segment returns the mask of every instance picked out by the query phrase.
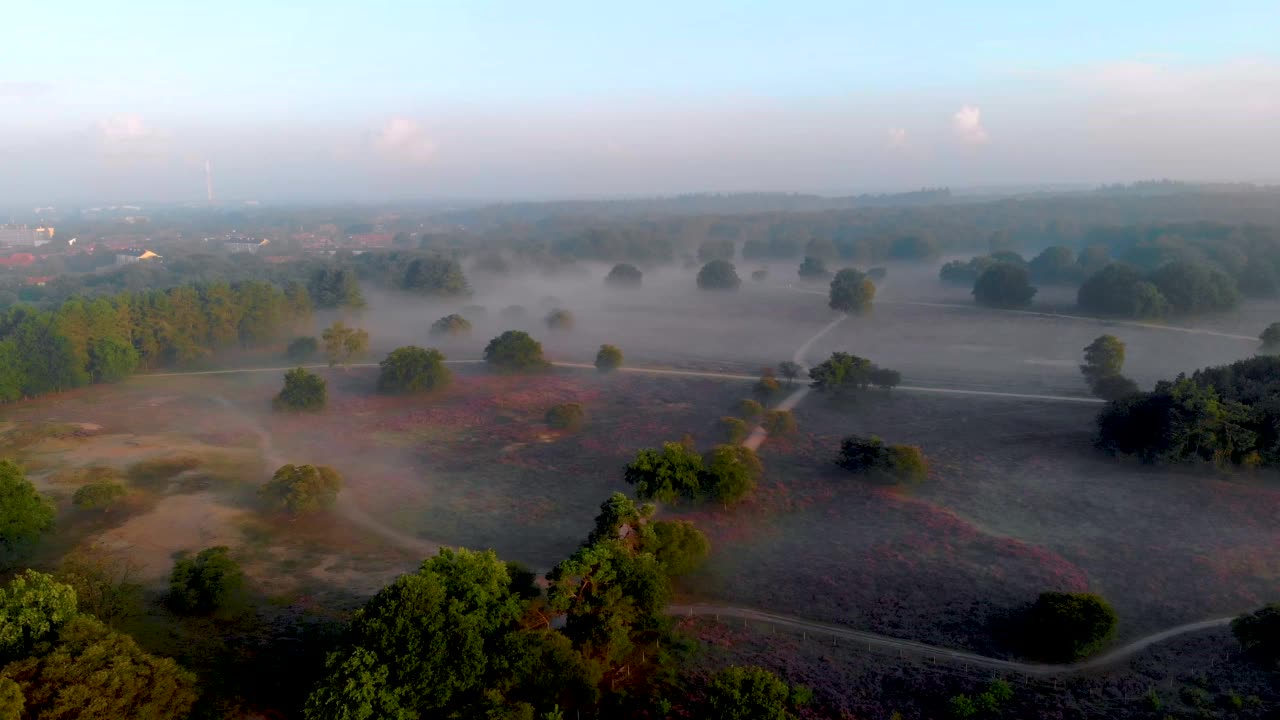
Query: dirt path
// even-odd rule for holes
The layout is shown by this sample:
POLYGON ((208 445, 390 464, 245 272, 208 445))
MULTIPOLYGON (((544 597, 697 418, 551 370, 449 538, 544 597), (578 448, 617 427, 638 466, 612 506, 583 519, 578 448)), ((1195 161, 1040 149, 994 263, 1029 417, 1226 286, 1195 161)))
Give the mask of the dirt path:
POLYGON ((829 637, 835 642, 847 639, 859 645, 940 660, 958 662, 979 667, 1040 677, 1076 674, 1117 664, 1155 644, 1183 635, 1228 626, 1232 618, 1218 618, 1185 624, 1144 637, 1090 659, 1070 664, 1045 664, 1002 660, 960 650, 934 646, 923 643, 748 608, 724 605, 699 604, 670 606, 667 613, 674 616, 728 617, 829 637))

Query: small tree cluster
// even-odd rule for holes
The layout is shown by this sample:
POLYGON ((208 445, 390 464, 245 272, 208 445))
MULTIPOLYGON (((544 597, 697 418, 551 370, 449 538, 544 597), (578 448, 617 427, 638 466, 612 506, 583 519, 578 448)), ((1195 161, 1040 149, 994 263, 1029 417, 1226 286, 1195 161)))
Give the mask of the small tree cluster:
POLYGON ((431 391, 447 386, 452 381, 452 373, 444 363, 446 358, 442 353, 434 349, 426 349, 415 346, 405 346, 392 351, 380 364, 380 371, 377 383, 377 391, 390 394, 408 394, 431 391))
POLYGON ((828 360, 810 369, 811 387, 819 391, 840 395, 868 389, 873 386, 888 390, 900 384, 901 376, 897 371, 877 366, 869 360, 849 353, 835 352, 828 360))
POLYGON ((794 720, 798 717, 797 712, 812 701, 812 691, 802 686, 792 686, 769 671, 758 667, 743 667, 736 666, 723 669, 710 678, 707 683, 704 706, 697 716, 709 720, 794 720))
POLYGON ((803 371, 803 367, 799 363, 788 360, 778 364, 777 370, 778 374, 784 378, 789 386, 800 376, 803 371))
POLYGON ((1138 393, 1140 390, 1135 382, 1121 374, 1125 358, 1125 344, 1111 334, 1098 337, 1084 349, 1085 362, 1079 367, 1094 396, 1110 401, 1138 393))
POLYGON ((604 344, 600 346, 595 359, 595 366, 599 372, 606 373, 614 371, 621 367, 623 363, 623 353, 619 348, 613 345, 604 344))
POLYGON ((432 336, 462 336, 469 335, 472 329, 471 323, 464 317, 458 314, 450 314, 435 321, 431 326, 429 331, 432 336))
POLYGON ((736 502, 750 493, 762 472, 761 464, 753 451, 740 445, 718 445, 704 458, 688 443, 666 442, 662 448, 641 450, 624 471, 624 480, 636 487, 637 497, 671 503, 683 500, 713 499, 726 505, 736 502))
POLYGON ((487 345, 484 352, 485 362, 504 371, 523 371, 541 369, 548 365, 543 356, 542 346, 525 332, 509 330, 494 338, 487 345))
POLYGON ((854 269, 847 268, 839 271, 831 281, 829 293, 829 307, 834 310, 848 314, 861 314, 871 309, 876 290, 875 284, 864 274, 854 269))
POLYGON ((285 464, 276 470, 271 479, 259 489, 259 494, 271 508, 293 514, 305 514, 329 509, 334 505, 343 484, 341 477, 335 470, 327 466, 285 464))
POLYGON ((322 410, 327 402, 327 382, 318 375, 300 367, 285 373, 283 389, 273 399, 273 408, 278 411, 313 412, 322 410))
POLYGON ((1036 288, 1031 286, 1029 273, 1025 266, 1009 262, 998 262, 982 272, 975 281, 972 293, 977 303, 989 307, 1011 309, 1026 307, 1037 292, 1036 288))
POLYGON ((553 406, 546 411, 545 420, 548 426, 558 430, 575 431, 581 428, 586 419, 585 411, 582 405, 578 403, 564 403, 553 406))
POLYGON ((230 555, 230 549, 224 545, 203 549, 193 557, 183 557, 176 561, 170 577, 169 605, 176 611, 189 614, 209 614, 232 606, 239 598, 244 586, 244 574, 240 566, 230 555))
POLYGON ((762 373, 760 378, 753 387, 753 394, 762 405, 768 405, 777 395, 781 389, 781 385, 775 377, 771 368, 767 368, 762 373))
POLYGON ((798 427, 794 413, 790 410, 774 409, 766 412, 762 422, 763 427, 770 436, 779 437, 787 436, 795 433, 798 427))
POLYGON ((920 448, 906 445, 887 445, 879 437, 851 435, 842 440, 840 452, 835 462, 839 466, 851 472, 867 476, 874 481, 889 484, 922 481, 928 474, 928 465, 920 448))

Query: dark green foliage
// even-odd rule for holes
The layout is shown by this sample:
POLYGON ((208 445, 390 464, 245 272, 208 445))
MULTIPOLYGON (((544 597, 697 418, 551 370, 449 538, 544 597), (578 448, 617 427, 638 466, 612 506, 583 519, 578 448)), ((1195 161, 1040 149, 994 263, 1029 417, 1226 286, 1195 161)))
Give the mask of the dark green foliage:
POLYGON ((705 496, 725 505, 733 504, 743 499, 753 491, 762 472, 762 466, 754 451, 739 444, 724 444, 714 447, 704 460, 705 469, 701 474, 699 481, 700 487, 697 496, 705 496))
POLYGON ((56 581, 52 576, 28 569, 9 581, 8 586, 0 589, 0 663, 21 657, 75 616, 77 609, 76 591, 69 585, 56 581))
POLYGON ((969 262, 957 261, 951 261, 943 265, 939 274, 941 279, 944 283, 961 286, 972 287, 975 282, 985 271, 997 263, 995 259, 989 256, 973 257, 969 262))
POLYGON ((1261 345, 1261 352, 1268 354, 1275 354, 1280 353, 1280 322, 1269 324, 1260 335, 1259 338, 1261 345))
POLYGON ((979 710, 989 716, 998 716, 1009 702, 1014 698, 1014 693, 1012 685, 1003 679, 995 679, 990 682, 985 690, 975 698, 979 710))
POLYGON ((735 444, 743 442, 749 436, 751 429, 746 422, 736 417, 726 416, 721 418, 720 423, 727 443, 735 444))
POLYGON ((573 328, 575 320, 573 313, 565 309, 556 308, 549 312, 545 319, 545 323, 550 330, 569 330, 573 328))
POLYGON ((872 367, 868 374, 868 379, 871 384, 881 389, 887 390, 897 386, 901 383, 901 375, 899 371, 886 368, 872 367))
POLYGON ((127 495, 127 489, 120 483, 110 480, 103 480, 87 484, 77 489, 73 496, 73 505, 77 508, 83 510, 108 510, 127 495))
POLYGON ((436 254, 423 255, 422 253, 393 251, 389 252, 371 252, 363 253, 355 259, 362 276, 372 278, 390 287, 409 292, 432 296, 455 297, 469 293, 468 283, 459 263, 452 258, 436 254))
POLYGON ((872 385, 887 388, 895 386, 901 382, 900 374, 892 370, 880 368, 865 358, 841 352, 835 352, 829 359, 810 369, 811 387, 819 391, 828 392, 838 396, 868 389, 872 385))
POLYGON ((707 682, 705 706, 699 717, 709 720, 795 720, 796 698, 807 696, 770 672, 759 667, 739 667, 735 666, 719 671, 707 682))
POLYGON ((1252 613, 1242 615, 1233 620, 1231 624, 1232 633, 1247 653, 1265 666, 1271 668, 1280 668, 1280 603, 1272 603, 1252 613))
POLYGON ((437 320, 431 325, 430 334, 434 336, 462 336, 469 335, 472 329, 471 323, 464 317, 458 314, 450 314, 437 320))
POLYGON ((762 405, 766 405, 781 391, 781 385, 772 374, 771 368, 767 374, 762 375, 753 388, 753 394, 762 405))
POLYGON ((976 302, 981 305, 998 308, 1021 308, 1027 306, 1036 293, 1036 289, 1030 285, 1030 277, 1026 267, 1008 262, 999 262, 984 271, 975 282, 973 293, 976 302))
POLYGON ((364 329, 347 327, 342 321, 336 321, 323 331, 321 337, 327 362, 331 366, 339 365, 344 367, 362 356, 368 348, 369 340, 368 334, 364 329))
POLYGON ((967 695, 963 694, 959 694, 948 699, 947 708, 949 717, 955 720, 963 720, 976 717, 979 713, 979 708, 977 703, 967 695))
POLYGON ((679 442, 666 442, 661 449, 645 449, 638 452, 635 459, 624 469, 624 480, 635 487, 637 496, 642 499, 652 499, 674 504, 682 498, 698 498, 702 492, 703 459, 693 448, 679 442))
POLYGON ((1083 283, 1077 294, 1077 303, 1082 310, 1096 315, 1142 318, 1155 318, 1164 315, 1169 307, 1169 303, 1154 284, 1143 280, 1138 271, 1126 265, 1112 264, 1093 274, 1083 283))
POLYGON ((1058 284, 1074 282, 1079 278, 1079 267, 1074 253, 1071 248, 1063 246, 1051 246, 1043 251, 1028 263, 1028 268, 1032 279, 1037 282, 1051 284, 1058 284))
POLYGON ((607 344, 602 344, 599 349, 595 359, 595 366, 597 370, 603 373, 611 372, 618 369, 623 363, 623 353, 618 347, 607 344))
POLYGON ((434 349, 426 349, 415 346, 405 346, 392 351, 380 364, 380 371, 377 383, 377 391, 390 394, 409 394, 432 391, 445 387, 452 381, 452 373, 444 363, 446 359, 442 353, 434 349))
POLYGON ((1010 250, 997 250, 993 248, 989 257, 997 263, 1006 263, 1025 268, 1029 265, 1020 253, 1010 250))
POLYGON ((341 476, 332 468, 325 466, 287 464, 277 469, 270 480, 259 489, 259 494, 271 508, 294 514, 302 514, 328 510, 335 504, 343 484, 341 476))
POLYGON ((295 338, 288 344, 285 354, 286 358, 292 362, 299 363, 304 363, 314 358, 319 349, 319 342, 314 336, 301 336, 295 338))
POLYGON ((57 579, 74 589, 79 612, 93 615, 109 625, 114 625, 122 620, 138 615, 143 610, 143 586, 133 580, 138 566, 128 559, 95 547, 76 551, 63 558, 58 570, 57 579))
POLYGON ((54 524, 54 508, 48 500, 38 493, 21 468, 11 460, 0 460, 0 567, 6 566, 10 560, 20 555, 42 535, 52 529, 54 524))
POLYGON ((643 529, 649 534, 641 545, 644 550, 651 552, 669 576, 675 577, 687 574, 698 568, 710 553, 710 544, 705 535, 691 522, 682 520, 656 521, 647 524, 643 529))
POLYGON ((363 308, 365 303, 356 273, 349 269, 333 266, 325 266, 314 271, 307 287, 310 298, 315 307, 324 309, 347 308, 363 308))
POLYGON ((585 409, 578 403, 564 403, 552 407, 546 413, 545 418, 546 424, 555 430, 575 431, 580 429, 586 421, 585 409))
POLYGON ((1176 463, 1185 462, 1211 462, 1220 466, 1268 464, 1277 461, 1276 432, 1271 425, 1259 422, 1263 417, 1241 402, 1221 396, 1212 384, 1203 384, 1195 378, 1181 377, 1173 382, 1161 381, 1152 392, 1127 395, 1109 403, 1098 416, 1098 446, 1109 453, 1135 455, 1146 462, 1176 463))
POLYGON ((525 332, 510 330, 492 339, 485 348, 484 356, 487 363, 497 368, 508 371, 523 371, 541 369, 548 365, 543 356, 542 346, 525 332))
POLYGON ((871 309, 876 290, 874 283, 862 273, 854 269, 846 268, 837 272, 830 285, 829 294, 829 307, 834 310, 848 314, 861 314, 871 309))
POLYGON ((1141 391, 1135 383, 1121 374, 1125 358, 1125 345, 1117 338, 1110 335, 1098 336, 1085 350, 1085 363, 1079 367, 1094 396, 1110 401, 1119 399, 1141 391))
POLYGON ((614 287, 639 287, 642 283, 643 274, 636 266, 626 263, 621 263, 614 266, 605 278, 605 284, 614 287))
POLYGON ((187 716, 197 697, 195 676, 167 658, 158 658, 146 653, 127 635, 115 632, 94 618, 83 615, 69 621, 58 631, 56 643, 48 654, 17 661, 5 666, 0 674, 19 684, 25 703, 23 718, 61 718, 153 720, 180 720, 187 716))
POLYGON ((928 465, 919 447, 903 445, 886 445, 879 437, 851 435, 842 439, 840 452, 836 460, 837 465, 851 472, 862 475, 876 482, 887 484, 918 482, 927 477, 928 465))
POLYGON ((1109 249, 1103 245, 1091 245, 1080 251, 1077 261, 1078 270, 1084 275, 1090 275, 1099 271, 1112 263, 1109 249))
POLYGON ((726 259, 708 261, 700 270, 697 277, 697 286, 703 290, 737 290, 741 283, 733 264, 726 259))
POLYGON ((806 256, 801 263, 798 270, 799 277, 806 279, 819 279, 827 277, 830 275, 825 262, 823 259, 810 256, 806 256))
POLYGON ((716 260, 732 261, 736 253, 735 243, 729 239, 708 239, 700 244, 697 253, 698 261, 704 263, 716 260))
POLYGON ((1168 302, 1171 312, 1182 314, 1194 314, 1232 309, 1239 304, 1240 298, 1234 280, 1224 272, 1206 264, 1186 261, 1174 261, 1157 268, 1150 276, 1150 281, 1168 302))
POLYGON ((91 343, 88 350, 89 356, 88 371, 91 381, 97 383, 105 383, 118 382, 134 372, 140 362, 140 357, 137 351, 131 344, 115 338, 98 338, 91 343))
POLYGON ((1025 620, 1026 652, 1030 657, 1051 662, 1073 662, 1093 654, 1107 644, 1114 636, 1117 620, 1114 610, 1100 595, 1084 593, 1044 592, 1027 613, 1025 620))
POLYGON ((175 611, 188 614, 208 614, 233 606, 240 598, 245 582, 244 574, 238 563, 230 555, 230 549, 224 545, 203 549, 193 557, 182 557, 175 562, 170 578, 169 604, 175 611))
POLYGON ((327 382, 318 375, 300 367, 286 372, 284 376, 284 385, 281 391, 273 400, 273 408, 278 411, 313 412, 322 410, 327 402, 327 382))
POLYGON ((1091 392, 1098 398, 1109 401, 1117 400, 1140 393, 1141 389, 1135 381, 1122 375, 1112 375, 1099 378, 1091 384, 1091 392))
POLYGON ((797 429, 797 423, 794 413, 790 410, 770 410, 766 412, 762 425, 769 435, 777 437, 787 436, 795 433, 797 429))
POLYGON ((941 252, 938 244, 934 238, 927 236, 904 236, 894 240, 889 250, 889 257, 902 260, 926 260, 937 256, 941 252))

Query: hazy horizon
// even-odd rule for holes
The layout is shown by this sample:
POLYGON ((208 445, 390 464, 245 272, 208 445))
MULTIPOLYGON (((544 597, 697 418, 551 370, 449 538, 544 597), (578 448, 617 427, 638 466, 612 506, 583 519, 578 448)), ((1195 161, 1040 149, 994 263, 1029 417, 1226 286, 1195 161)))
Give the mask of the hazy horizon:
POLYGON ((320 2, 300 18, 295 9, 233 1, 209 10, 134 2, 127 16, 90 2, 69 2, 20 7, 0 34, 7 58, 0 73, 0 195, 7 203, 201 202, 205 199, 204 166, 210 162, 217 198, 269 202, 540 199, 756 191, 849 194, 944 186, 1082 185, 1165 177, 1191 181, 1274 181, 1280 161, 1280 57, 1269 31, 1280 24, 1280 5, 1241 1, 1194 9, 1147 2, 1018 9, 996 2, 926 8, 813 2, 797 5, 704 3, 692 8, 666 2, 618 11, 575 2, 537 10, 506 2, 450 7, 320 2))

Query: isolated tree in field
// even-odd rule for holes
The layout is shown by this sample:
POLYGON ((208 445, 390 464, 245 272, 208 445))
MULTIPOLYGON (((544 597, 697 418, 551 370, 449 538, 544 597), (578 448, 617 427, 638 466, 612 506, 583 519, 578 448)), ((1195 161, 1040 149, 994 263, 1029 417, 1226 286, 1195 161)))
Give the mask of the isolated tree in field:
POLYGON ((779 363, 777 370, 779 375, 784 378, 789 386, 798 378, 803 370, 803 367, 798 363, 789 360, 779 363))
POLYGON ((569 310, 557 308, 548 313, 545 319, 545 323, 550 330, 570 330, 573 328, 575 321, 573 314, 569 310))
POLYGON ((21 468, 11 460, 0 460, 0 567, 5 567, 29 548, 40 536, 53 528, 55 512, 52 503, 38 493, 21 468))
POLYGON ((25 570, 10 580, 7 586, 0 589, 0 661, 20 657, 31 651, 37 643, 47 639, 64 623, 75 617, 77 610, 77 598, 74 589, 69 585, 56 581, 53 576, 31 570, 25 570))
POLYGON ((1064 283, 1073 281, 1078 277, 1079 267, 1072 249, 1065 246, 1051 246, 1043 251, 1028 263, 1028 267, 1031 278, 1038 282, 1051 283, 1064 283))
POLYGON ((1095 339, 1084 351, 1085 362, 1079 368, 1094 395, 1105 400, 1115 400, 1139 392, 1138 385, 1121 374, 1125 357, 1125 345, 1117 338, 1110 335, 1103 335, 1095 339))
POLYGON ((793 688, 768 670, 756 667, 735 667, 722 669, 710 679, 706 687, 705 706, 698 716, 707 720, 793 720, 797 717, 794 711, 812 695, 804 688, 793 688))
POLYGON ((543 357, 542 346, 525 332, 509 330, 494 338, 487 345, 484 354, 487 363, 497 368, 508 371, 522 371, 545 368, 548 364, 543 357))
POLYGON ((721 417, 720 425, 724 433, 725 439, 727 443, 738 444, 746 440, 751 431, 751 427, 743 420, 736 417, 729 416, 721 417))
POLYGON ((599 349, 595 359, 595 366, 599 372, 606 373, 616 370, 623 365, 623 353, 618 347, 607 344, 602 344, 599 349))
POLYGON ((331 326, 323 331, 322 336, 326 359, 330 366, 340 365, 345 367, 364 354, 368 347, 369 339, 368 333, 362 329, 348 327, 340 321, 335 321, 331 326))
POLYGON ((464 336, 469 335, 472 329, 471 323, 464 317, 458 314, 450 314, 435 321, 430 328, 429 333, 434 336, 464 336))
POLYGON ((636 266, 626 263, 621 263, 615 265, 610 271, 605 279, 605 284, 612 287, 628 288, 635 287, 639 287, 642 283, 643 274, 636 266))
POLYGON ((575 431, 581 428, 586 420, 585 410, 580 403, 565 403, 553 406, 545 413, 545 420, 548 426, 558 430, 575 431))
POLYGON ((1272 603, 1254 612, 1242 615, 1234 619, 1231 624, 1231 629, 1234 636, 1248 654, 1266 667, 1273 669, 1280 668, 1280 603, 1272 603))
POLYGON ((806 279, 819 279, 827 277, 829 273, 824 260, 816 257, 806 256, 803 260, 799 267, 798 272, 799 277, 806 279))
POLYGON ((762 473, 762 466, 754 451, 747 447, 740 445, 723 444, 713 448, 704 460, 704 471, 700 482, 702 494, 726 505, 735 503, 749 495, 754 489, 762 473))
POLYGON ((1276 354, 1280 353, 1280 322, 1269 324, 1260 335, 1259 338, 1261 345, 1261 352, 1265 354, 1276 354))
POLYGON ((1117 617, 1111 606, 1100 595, 1084 593, 1046 592, 1041 594, 1027 614, 1025 621, 1025 632, 1029 655, 1038 659, 1051 662, 1073 662, 1095 653, 1111 640, 1115 633, 1117 617))
POLYGON ((645 449, 638 452, 635 458, 624 470, 624 480, 635 487, 637 497, 643 500, 651 499, 669 503, 677 503, 681 498, 692 499, 701 496, 703 459, 693 448, 679 442, 665 442, 661 449, 645 449))
POLYGON ((851 435, 842 439, 840 452, 836 460, 837 465, 853 473, 863 475, 876 482, 891 484, 922 481, 927 475, 928 466, 922 452, 918 447, 903 445, 887 445, 879 437, 851 435))
POLYGON ((379 392, 391 394, 410 394, 431 391, 445 387, 452 381, 452 373, 444 363, 446 358, 442 353, 434 349, 426 349, 415 346, 405 346, 392 351, 380 364, 380 370, 377 386, 379 392))
POLYGON ((313 412, 322 410, 327 402, 327 382, 318 375, 303 368, 296 368, 285 373, 283 389, 273 398, 273 408, 278 411, 313 412))
POLYGON ((1036 293, 1036 288, 1031 287, 1029 273, 1025 267, 1007 262, 999 262, 983 272, 975 282, 972 294, 978 304, 996 308, 1021 308, 1027 306, 1036 293))
POLYGON ((286 358, 292 362, 298 363, 302 363, 312 359, 318 351, 319 347, 318 341, 313 336, 302 336, 294 338, 287 346, 285 354, 286 358))
POLYGON ((768 435, 776 437, 784 437, 795 433, 797 429, 797 423, 794 414, 791 410, 768 410, 765 415, 762 424, 768 435))
POLYGON ((259 494, 270 508, 294 514, 305 514, 329 509, 335 504, 343 484, 341 476, 331 467, 326 466, 286 464, 277 469, 270 480, 259 489, 259 494))
POLYGON ((108 510, 127 495, 127 490, 121 483, 111 480, 99 480, 85 485, 77 489, 73 496, 73 506, 81 510, 108 510))
POLYGON ((830 285, 829 296, 829 307, 834 310, 848 314, 861 314, 871 309, 876 290, 874 283, 864 274, 854 269, 846 268, 837 272, 830 285))
POLYGON ((838 395, 866 389, 872 384, 872 373, 877 367, 867 359, 843 352, 835 352, 829 359, 810 369, 811 387, 817 390, 838 395))
POLYGON ((81 615, 68 621, 57 631, 54 644, 48 653, 13 662, 3 669, 4 676, 21 686, 23 699, 22 718, 127 718, 141 720, 180 720, 187 717, 197 697, 196 676, 168 658, 155 657, 143 651, 130 636, 114 631, 95 618, 81 615))
POLYGON ((697 286, 703 290, 737 290, 741 283, 733 264, 727 260, 717 259, 706 263, 697 274, 697 286))
POLYGON ((175 562, 170 578, 169 604, 176 611, 189 614, 209 614, 232 605, 238 600, 244 586, 244 575, 240 566, 230 555, 230 549, 224 545, 203 549, 193 557, 182 557, 175 562))

